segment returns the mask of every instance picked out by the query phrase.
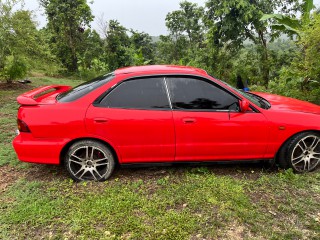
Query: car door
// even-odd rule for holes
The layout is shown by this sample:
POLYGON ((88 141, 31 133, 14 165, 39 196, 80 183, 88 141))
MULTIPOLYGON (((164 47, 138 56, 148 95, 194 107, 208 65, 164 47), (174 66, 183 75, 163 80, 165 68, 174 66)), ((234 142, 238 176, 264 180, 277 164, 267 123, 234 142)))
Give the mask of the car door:
POLYGON ((266 149, 267 141, 267 122, 264 116, 260 113, 250 111, 242 114, 239 110, 239 98, 211 81, 194 77, 168 77, 166 80, 169 90, 173 111, 173 117, 175 125, 176 139, 176 161, 222 160, 251 159, 258 159, 262 158, 266 149))
POLYGON ((157 77, 148 77, 124 81, 118 85, 103 98, 100 102, 89 107, 86 116, 86 125, 89 133, 104 139, 117 148, 121 163, 160 162, 174 160, 175 148, 174 126, 172 114, 163 78, 157 77))

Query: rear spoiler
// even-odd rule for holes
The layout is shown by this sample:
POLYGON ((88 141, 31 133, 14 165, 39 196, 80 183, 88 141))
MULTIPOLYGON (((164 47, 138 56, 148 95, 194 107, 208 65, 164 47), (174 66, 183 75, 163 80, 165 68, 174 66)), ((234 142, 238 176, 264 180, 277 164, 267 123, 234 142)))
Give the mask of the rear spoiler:
POLYGON ((46 104, 45 101, 41 102, 41 100, 50 96, 55 97, 59 94, 66 91, 70 90, 71 88, 70 86, 56 85, 52 85, 48 86, 40 87, 25 93, 17 97, 17 102, 21 105, 29 105, 29 106, 42 104, 46 104))

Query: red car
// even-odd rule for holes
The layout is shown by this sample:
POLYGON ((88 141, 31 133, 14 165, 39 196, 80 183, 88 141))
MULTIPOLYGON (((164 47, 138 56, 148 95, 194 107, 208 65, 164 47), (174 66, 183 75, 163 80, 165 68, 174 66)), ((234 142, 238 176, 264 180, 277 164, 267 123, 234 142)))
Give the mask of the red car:
POLYGON ((296 172, 309 172, 318 167, 320 160, 320 106, 294 99, 270 94, 242 92, 210 76, 203 70, 190 67, 174 66, 155 66, 122 68, 73 88, 59 85, 41 87, 21 95, 16 99, 21 106, 18 111, 18 134, 12 143, 20 161, 49 164, 64 164, 71 177, 76 181, 87 180, 103 181, 109 178, 117 164, 159 163, 246 160, 269 160, 276 159, 282 168, 292 168, 296 172))

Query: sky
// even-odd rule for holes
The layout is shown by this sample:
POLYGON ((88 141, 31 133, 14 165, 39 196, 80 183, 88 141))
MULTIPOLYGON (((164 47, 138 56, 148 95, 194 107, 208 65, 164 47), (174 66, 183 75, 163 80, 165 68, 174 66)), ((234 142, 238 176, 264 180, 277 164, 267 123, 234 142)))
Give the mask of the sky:
MULTIPOLYGON (((163 35, 168 33, 165 24, 165 18, 168 13, 179 9, 179 4, 182 0, 93 0, 93 4, 89 4, 95 17, 92 27, 98 31, 98 22, 102 15, 105 21, 115 19, 119 21, 121 25, 129 29, 137 30, 141 32, 145 32, 153 36, 163 35)), ((38 0, 25 0, 25 8, 31 10, 35 11, 36 19, 40 26, 41 27, 45 25, 45 21, 44 11, 39 6, 38 0)), ((192 0, 190 1, 196 3, 200 6, 204 6, 205 0, 192 0)))
MULTIPOLYGON (((92 27, 99 31, 98 23, 101 18, 105 21, 113 19, 118 20, 120 24, 128 29, 137 30, 141 32, 145 32, 153 36, 164 35, 168 33, 165 24, 165 18, 168 13, 179 9, 179 4, 182 0, 93 0, 93 4, 89 4, 95 17, 92 27)), ((25 0, 25 8, 35 12, 35 20, 38 22, 40 27, 44 26, 46 22, 43 9, 42 10, 39 6, 38 0, 25 0)), ((204 6, 205 0, 190 0, 188 1, 196 3, 200 6, 204 6)), ((320 5, 320 0, 314 0, 315 5, 319 7, 320 5)))

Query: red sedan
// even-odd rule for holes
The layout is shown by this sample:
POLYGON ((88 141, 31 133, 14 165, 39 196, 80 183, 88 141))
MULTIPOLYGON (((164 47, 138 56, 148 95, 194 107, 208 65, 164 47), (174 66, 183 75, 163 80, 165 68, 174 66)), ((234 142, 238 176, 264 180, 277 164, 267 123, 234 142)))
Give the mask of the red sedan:
POLYGON ((190 67, 174 66, 144 66, 124 68, 82 84, 74 88, 58 85, 41 87, 21 95, 16 99, 20 105, 18 112, 18 134, 12 143, 20 161, 49 164, 64 164, 71 177, 76 181, 87 180, 103 181, 110 177, 116 164, 159 163, 246 160, 276 160, 282 168, 291 168, 296 172, 308 172, 314 170, 320 163, 320 107, 310 103, 280 96, 263 93, 248 93, 240 91, 210 76, 203 70, 190 67))

